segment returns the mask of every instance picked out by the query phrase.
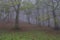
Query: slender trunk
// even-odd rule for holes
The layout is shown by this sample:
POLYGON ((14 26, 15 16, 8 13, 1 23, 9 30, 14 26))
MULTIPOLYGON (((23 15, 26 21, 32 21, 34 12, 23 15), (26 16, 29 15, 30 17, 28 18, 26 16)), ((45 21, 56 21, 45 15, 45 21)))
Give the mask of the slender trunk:
POLYGON ((44 20, 44 8, 42 8, 42 13, 43 21, 43 25, 45 25, 44 20))
POLYGON ((30 19, 29 15, 27 15, 28 22, 30 25, 30 19))
POLYGON ((1 20, 1 12, 0 14, 0 22, 1 20))
POLYGON ((37 10, 36 19, 36 24, 40 25, 41 23, 40 24, 40 20, 39 16, 40 18, 39 7, 37 7, 36 10, 37 10))
POLYGON ((41 25, 40 24, 39 20, 40 22, 40 20, 39 16, 40 18, 39 8, 37 8, 37 24, 41 25))
POLYGON ((8 12, 8 21, 9 23, 9 18, 10 14, 8 12))
POLYGON ((59 30, 58 23, 57 25, 56 18, 55 9, 54 5, 54 1, 52 0, 52 6, 53 4, 52 9, 52 10, 54 21, 55 27, 54 28, 55 30, 59 30))
POLYGON ((47 11, 48 23, 48 27, 50 27, 50 18, 48 9, 48 5, 47 7, 47 11))
POLYGON ((16 14, 15 26, 16 29, 19 29, 19 24, 18 26, 19 20, 19 11, 17 9, 16 14))
POLYGON ((38 21, 40 21, 39 18, 40 15, 39 10, 40 6, 39 8, 39 0, 36 0, 36 4, 34 4, 38 7, 36 7, 37 13, 36 20, 36 24, 40 24, 38 25, 42 24, 38 21))
POLYGON ((16 13, 16 15, 15 26, 16 29, 19 30, 19 14, 20 8, 20 4, 18 4, 17 6, 17 10, 15 7, 16 11, 15 9, 16 13))
POLYGON ((59 30, 58 23, 57 25, 56 19, 56 15, 54 9, 53 11, 53 15, 55 27, 54 28, 55 30, 59 30))
MULTIPOLYGON (((48 18, 48 27, 50 27, 50 18, 48 18)), ((49 17, 49 14, 48 15, 49 17)))
POLYGON ((29 24, 31 24, 30 21, 30 16, 32 12, 31 13, 31 9, 28 9, 27 14, 27 19, 29 24))

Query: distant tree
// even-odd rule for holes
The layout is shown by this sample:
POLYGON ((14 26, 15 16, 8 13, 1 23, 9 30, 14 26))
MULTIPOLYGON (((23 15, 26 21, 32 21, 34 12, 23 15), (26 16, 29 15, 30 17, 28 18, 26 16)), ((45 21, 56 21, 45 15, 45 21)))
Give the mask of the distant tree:
POLYGON ((48 18, 47 17, 48 23, 48 27, 50 27, 50 17, 48 7, 48 5, 46 9, 47 9, 47 16, 48 18))
POLYGON ((15 25, 15 29, 19 29, 19 24, 18 26, 19 20, 19 16, 21 4, 22 0, 10 0, 10 3, 14 9, 14 10, 16 13, 15 25))
POLYGON ((56 11, 60 3, 60 0, 49 0, 50 2, 50 4, 48 3, 45 4, 49 6, 52 8, 52 12, 55 25, 55 29, 58 30, 59 29, 58 24, 56 20, 57 20, 56 11))
POLYGON ((40 0, 36 0, 36 5, 35 3, 37 12, 36 16, 37 14, 36 19, 37 24, 40 24, 39 20, 40 21, 39 17, 40 15, 39 10, 40 12, 40 0))
POLYGON ((31 3, 33 2, 27 1, 29 2, 23 1, 23 5, 21 9, 23 9, 24 10, 27 17, 28 22, 30 25, 30 15, 32 14, 32 10, 35 8, 33 4, 31 3))
POLYGON ((2 1, 4 0, 2 0, 0 4, 1 6, 0 7, 0 16, 2 17, 1 21, 5 21, 7 18, 8 17, 9 20, 9 7, 10 9, 9 5, 8 5, 4 2, 2 1), (5 14, 6 16, 4 16, 5 14), (1 4, 2 4, 3 5, 1 5, 1 4))
POLYGON ((56 20, 57 19, 56 16, 57 18, 55 11, 59 5, 59 3, 60 1, 58 1, 56 0, 57 4, 55 8, 54 5, 54 1, 52 0, 52 6, 53 4, 52 8, 53 18, 54 18, 55 28, 57 31, 59 29, 58 24, 56 20))
POLYGON ((33 4, 30 2, 28 2, 20 0, 9 0, 9 3, 7 3, 11 6, 9 7, 13 7, 15 12, 16 12, 16 16, 15 23, 15 29, 19 29, 19 24, 18 26, 19 20, 20 9, 21 10, 27 10, 25 9, 29 10, 25 12, 28 12, 25 14, 29 17, 27 18, 30 24, 29 14, 30 15, 31 14, 31 10, 29 9, 33 8, 33 4))

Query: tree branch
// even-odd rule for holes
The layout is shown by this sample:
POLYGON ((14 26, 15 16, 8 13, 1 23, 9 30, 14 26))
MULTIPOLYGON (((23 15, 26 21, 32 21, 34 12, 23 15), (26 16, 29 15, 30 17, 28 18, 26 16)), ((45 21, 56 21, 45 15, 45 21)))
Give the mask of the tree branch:
POLYGON ((58 3, 57 4, 55 8, 53 9, 56 10, 59 5, 60 0, 56 2, 58 3))

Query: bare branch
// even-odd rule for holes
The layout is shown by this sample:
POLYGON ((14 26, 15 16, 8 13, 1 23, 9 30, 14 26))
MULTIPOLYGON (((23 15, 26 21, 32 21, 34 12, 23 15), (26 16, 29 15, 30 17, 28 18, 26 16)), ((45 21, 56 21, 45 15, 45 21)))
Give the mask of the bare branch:
POLYGON ((16 8, 14 4, 13 5, 13 0, 11 0, 13 6, 10 7, 13 7, 15 10, 16 12, 16 8))
POLYGON ((60 0, 56 2, 58 3, 57 4, 55 8, 53 9, 56 10, 59 5, 60 0))

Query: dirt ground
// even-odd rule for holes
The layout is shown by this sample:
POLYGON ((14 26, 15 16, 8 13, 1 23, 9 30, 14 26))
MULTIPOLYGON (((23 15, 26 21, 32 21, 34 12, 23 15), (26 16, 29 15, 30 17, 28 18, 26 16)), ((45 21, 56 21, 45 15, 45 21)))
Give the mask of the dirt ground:
MULTIPOLYGON (((25 22, 21 21, 20 20, 19 25, 20 31, 30 31, 35 30, 42 31, 46 32, 50 34, 60 34, 60 31, 56 31, 51 28, 43 26, 33 25, 35 24, 29 24, 25 22)), ((14 22, 10 21, 11 22, 3 22, 5 23, 1 22, 0 23, 0 30, 5 30, 8 31, 6 30, 12 31, 12 28, 14 28, 14 22)))
MULTIPOLYGON (((47 29, 47 27, 43 27, 33 24, 29 24, 25 22, 21 21, 19 23, 19 28, 24 31, 31 30, 40 30, 47 29)), ((8 30, 14 28, 15 24, 16 23, 11 21, 9 22, 0 22, 0 29, 3 29, 8 30)))

